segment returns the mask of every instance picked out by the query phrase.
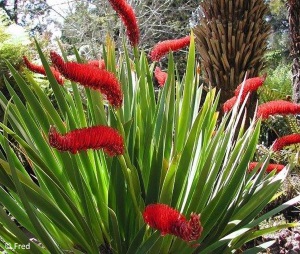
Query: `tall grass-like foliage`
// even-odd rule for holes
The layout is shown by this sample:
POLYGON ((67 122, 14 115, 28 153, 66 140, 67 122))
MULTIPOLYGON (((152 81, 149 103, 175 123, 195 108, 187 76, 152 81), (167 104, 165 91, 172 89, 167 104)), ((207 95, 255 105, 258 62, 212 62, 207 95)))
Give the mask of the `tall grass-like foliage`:
MULTIPOLYGON (((194 38, 192 34, 184 77, 178 77, 175 73, 175 64, 170 52, 167 79, 156 97, 153 74, 156 64, 149 64, 145 53, 136 51, 134 59, 130 58, 126 48, 120 58, 116 60, 113 41, 109 41, 104 48, 104 57, 107 70, 116 75, 122 87, 123 103, 119 108, 110 106, 98 91, 71 83, 72 90, 58 84, 41 49, 37 43, 38 51, 55 96, 54 103, 49 99, 30 74, 26 73, 26 79, 8 63, 9 68, 25 99, 21 101, 10 84, 5 82, 12 98, 9 102, 1 93, 0 102, 6 113, 1 128, 0 141, 2 148, 0 155, 0 247, 9 253, 16 253, 10 247, 30 244, 30 250, 21 250, 25 253, 125 253, 131 254, 154 253, 231 253, 252 239, 295 223, 255 231, 259 223, 298 201, 298 197, 263 215, 257 216, 273 198, 288 173, 290 165, 277 173, 264 174, 268 164, 267 158, 248 174, 248 163, 253 160, 260 129, 260 122, 253 121, 247 130, 240 126, 244 111, 235 107, 218 122, 217 106, 219 97, 214 89, 206 92, 199 83, 199 75, 196 67, 194 38), (109 156, 101 150, 86 149, 95 142, 85 134, 81 137, 82 130, 75 132, 71 131, 99 125, 111 127, 123 137, 124 151, 109 156), (185 224, 180 225, 180 231, 162 236, 160 231, 150 227, 145 223, 143 216, 146 207, 151 204, 164 204, 156 207, 167 207, 174 214, 179 214, 185 224), (65 135, 69 140, 82 139, 84 150, 74 152, 60 151, 50 146, 48 136, 50 128, 55 135, 72 134, 65 135), (197 225, 200 213, 201 228, 197 232, 197 240, 190 242, 182 227, 188 225, 184 217, 191 215, 197 225), (21 162, 21 157, 26 160, 33 173, 29 174, 21 162), (20 227, 12 221, 11 217, 15 218, 20 227), (81 99, 80 94, 84 94, 86 100, 81 99)), ((272 243, 266 243, 252 250, 254 254, 272 243)), ((151 217, 151 225, 157 219, 151 217)))

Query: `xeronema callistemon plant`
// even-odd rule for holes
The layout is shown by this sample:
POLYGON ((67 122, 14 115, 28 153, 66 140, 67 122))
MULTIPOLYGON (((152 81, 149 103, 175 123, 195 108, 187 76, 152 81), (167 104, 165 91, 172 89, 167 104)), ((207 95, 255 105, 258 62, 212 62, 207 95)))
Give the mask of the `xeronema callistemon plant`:
MULTIPOLYGON (((36 73, 37 73, 41 74, 46 75, 46 72, 43 66, 40 66, 32 63, 28 60, 26 56, 24 56, 23 59, 25 64, 28 69, 36 73)), ((55 78, 60 85, 63 85, 64 81, 62 75, 55 68, 51 67, 51 70, 55 78)))
MULTIPOLYGON (((34 69, 44 70, 53 92, 52 101, 29 72, 19 73, 8 62, 7 64, 25 101, 20 98, 12 86, 6 81, 7 89, 12 97, 10 102, 0 93, 0 103, 6 113, 1 124, 0 183, 0 248, 10 253, 13 246, 29 247, 28 253, 138 253, 231 253, 239 249, 247 242, 266 233, 297 225, 293 223, 275 226, 265 229, 257 229, 260 223, 289 206, 299 201, 298 196, 263 215, 263 208, 273 199, 292 166, 287 165, 271 172, 268 157, 254 165, 253 161, 260 130, 260 117, 252 121, 248 129, 239 128, 238 122, 243 124, 243 106, 234 105, 221 120, 217 110, 219 95, 214 88, 207 91, 199 82, 193 33, 179 42, 171 39, 152 50, 155 62, 148 63, 147 54, 138 50, 139 38, 137 20, 130 5, 125 0, 110 1, 111 5, 125 25, 129 41, 134 53, 132 60, 126 46, 121 51, 120 58, 116 60, 115 45, 111 39, 105 44, 103 55, 104 64, 83 63, 76 50, 77 62, 62 57, 65 53, 50 52, 51 65, 65 77, 64 86, 60 85, 55 73, 49 64, 38 43, 36 45, 43 67, 34 69), (189 45, 185 74, 182 78, 176 75, 172 51, 189 45), (157 95, 154 88, 156 62, 163 56, 168 57, 168 69, 157 95), (254 172, 248 172, 253 165, 254 172)), ((265 248, 273 243, 265 243, 258 248, 265 248)))

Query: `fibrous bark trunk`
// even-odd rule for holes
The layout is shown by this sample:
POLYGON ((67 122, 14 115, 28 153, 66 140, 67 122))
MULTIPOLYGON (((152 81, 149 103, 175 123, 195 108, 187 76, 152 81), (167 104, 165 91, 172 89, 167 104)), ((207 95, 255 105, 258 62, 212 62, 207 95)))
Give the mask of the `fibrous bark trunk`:
MULTIPOLYGON (((267 39, 270 32, 270 28, 265 19, 268 10, 265 1, 261 0, 205 0, 200 3, 201 9, 203 14, 198 25, 193 29, 196 37, 196 45, 201 57, 202 70, 203 70, 207 83, 221 90, 220 103, 223 103, 234 95, 234 91, 238 85, 242 82, 246 74, 248 78, 254 77, 259 75, 264 66, 263 56, 267 47, 267 39)), ((256 104, 255 92, 251 98, 252 103, 249 103, 248 110, 249 115, 253 112, 256 104)))
POLYGON ((297 103, 300 103, 300 0, 288 0, 289 23, 289 27, 291 40, 291 55, 293 59, 292 72, 293 95, 293 101, 297 103))

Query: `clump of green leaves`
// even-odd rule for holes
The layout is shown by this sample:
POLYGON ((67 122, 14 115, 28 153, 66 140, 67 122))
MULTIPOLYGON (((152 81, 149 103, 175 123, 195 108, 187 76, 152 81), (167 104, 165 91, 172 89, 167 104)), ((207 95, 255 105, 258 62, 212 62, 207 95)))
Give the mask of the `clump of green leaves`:
MULTIPOLYGON (((247 130, 243 126, 243 110, 236 107, 218 122, 217 104, 219 96, 214 89, 205 92, 199 81, 200 77, 196 70, 195 45, 192 35, 184 77, 176 76, 173 55, 169 55, 168 78, 163 88, 155 96, 153 72, 155 64, 149 64, 145 52, 136 52, 134 59, 130 58, 125 46, 123 55, 117 60, 114 43, 109 40, 103 50, 107 69, 115 73, 122 84, 124 98, 122 107, 116 110, 108 105, 97 91, 86 89, 80 92, 76 83, 71 83, 71 90, 58 85, 51 72, 47 60, 38 44, 37 48, 55 97, 55 103, 50 100, 38 84, 27 74, 27 81, 7 62, 9 68, 26 101, 22 102, 9 82, 5 82, 12 98, 10 102, 0 93, 0 103, 7 113, 1 127, 0 142, 3 150, 0 154, 0 203, 41 245, 31 242, 33 253, 64 253, 68 252, 83 253, 169 253, 231 253, 247 242, 266 233, 296 224, 281 225, 261 230, 255 230, 259 223, 298 201, 298 197, 264 214, 257 216, 274 196, 284 180, 291 166, 288 166, 277 175, 263 173, 269 159, 262 159, 262 169, 247 173, 248 163, 253 159, 260 131, 260 123, 252 122, 247 130), (119 130, 125 140, 126 152, 122 155, 114 158, 106 157, 102 151, 91 150, 74 155, 67 152, 59 152, 49 146, 47 134, 51 125, 55 125, 61 133, 86 126, 109 125, 119 130), (204 229, 200 239, 193 243, 195 248, 178 238, 168 235, 163 237, 145 225, 142 215, 145 206, 152 203, 164 203, 188 215, 192 212, 201 213, 201 223, 204 229), (16 141, 19 149, 28 161, 34 174, 34 180, 27 172, 13 149, 9 137, 16 141), (85 104, 81 97, 81 92, 87 100, 85 104)), ((14 224, 4 210, 0 208, 1 235, 0 246, 7 251, 5 243, 27 244, 30 240, 27 234, 14 224)), ((271 243, 255 248, 261 250, 271 243)))
POLYGON ((291 76, 291 66, 288 64, 279 64, 274 70, 270 69, 269 70, 267 74, 267 77, 264 83, 264 86, 260 88, 259 93, 259 99, 260 103, 269 102, 267 101, 285 99, 290 98, 292 93, 291 76))

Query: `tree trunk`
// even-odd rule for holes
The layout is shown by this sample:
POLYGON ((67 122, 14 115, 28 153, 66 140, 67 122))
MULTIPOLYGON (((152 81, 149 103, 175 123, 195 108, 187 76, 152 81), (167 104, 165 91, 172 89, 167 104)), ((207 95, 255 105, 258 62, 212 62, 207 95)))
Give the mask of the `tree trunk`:
POLYGON ((293 101, 297 103, 300 103, 300 58, 298 57, 297 57, 293 59, 292 73, 293 87, 293 101))
POLYGON ((299 12, 300 8, 300 0, 288 0, 289 23, 289 27, 291 40, 291 55, 293 59, 292 72, 293 97, 293 101, 297 103, 300 103, 300 16, 299 12))
POLYGON ((18 0, 15 0, 14 3, 13 13, 14 17, 13 18, 15 23, 18 24, 18 0))

